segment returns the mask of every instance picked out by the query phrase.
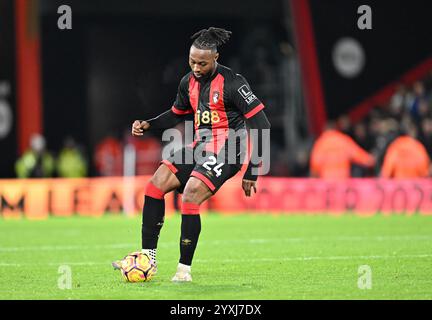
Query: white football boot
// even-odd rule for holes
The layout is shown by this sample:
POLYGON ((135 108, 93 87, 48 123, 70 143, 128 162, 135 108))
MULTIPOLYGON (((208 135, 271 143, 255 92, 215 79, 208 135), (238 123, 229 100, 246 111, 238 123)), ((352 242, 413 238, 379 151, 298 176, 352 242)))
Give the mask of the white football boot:
POLYGON ((177 272, 176 273, 172 279, 173 282, 190 282, 192 281, 191 270, 191 266, 186 265, 179 263, 177 268, 177 272))

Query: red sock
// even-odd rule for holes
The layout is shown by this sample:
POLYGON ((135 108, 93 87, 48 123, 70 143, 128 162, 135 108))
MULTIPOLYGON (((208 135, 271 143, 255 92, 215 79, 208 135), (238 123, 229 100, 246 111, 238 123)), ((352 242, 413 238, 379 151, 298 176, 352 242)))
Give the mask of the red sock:
POLYGON ((165 193, 150 182, 149 182, 146 188, 145 195, 153 198, 156 199, 162 200, 164 197, 165 193))
POLYGON ((182 206, 181 211, 183 215, 199 215, 200 213, 200 205, 193 203, 182 203, 182 206))

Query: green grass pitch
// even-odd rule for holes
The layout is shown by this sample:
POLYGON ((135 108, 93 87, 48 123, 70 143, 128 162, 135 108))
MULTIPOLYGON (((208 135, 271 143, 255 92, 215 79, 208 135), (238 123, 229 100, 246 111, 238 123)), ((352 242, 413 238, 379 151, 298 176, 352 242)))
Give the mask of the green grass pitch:
POLYGON ((180 216, 167 217, 159 239, 158 258, 159 273, 152 281, 145 283, 125 283, 118 272, 111 267, 110 262, 140 248, 141 217, 128 218, 108 215, 101 218, 52 218, 42 221, 14 220, 0 220, 0 299, 101 299, 224 300, 229 299, 240 300, 337 299, 432 299, 432 216, 403 216, 399 215, 364 217, 346 215, 337 217, 321 215, 315 216, 297 215, 293 216, 251 215, 225 216, 213 213, 202 216, 202 230, 192 269, 193 283, 174 283, 170 281, 176 269, 179 251, 180 216), (71 269, 72 285, 70 289, 62 289, 59 285, 64 274, 61 265, 71 269), (362 273, 362 266, 369 266, 371 289, 364 288, 366 274, 362 273))

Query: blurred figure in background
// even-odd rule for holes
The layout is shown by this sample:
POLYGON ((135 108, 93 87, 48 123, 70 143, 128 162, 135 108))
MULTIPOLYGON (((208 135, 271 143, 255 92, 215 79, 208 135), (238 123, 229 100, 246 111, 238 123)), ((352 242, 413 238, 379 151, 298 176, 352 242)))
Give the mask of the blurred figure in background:
MULTIPOLYGON (((354 125, 352 132, 352 136, 355 142, 364 150, 369 151, 372 149, 373 141, 368 133, 367 128, 364 122, 359 122, 354 125)), ((355 163, 352 164, 351 176, 356 178, 361 177, 366 177, 371 175, 371 169, 355 163)))
POLYGON ((135 163, 135 175, 152 175, 156 170, 159 166, 161 156, 162 148, 160 140, 153 136, 149 135, 140 139, 133 137, 129 138, 129 142, 131 143, 134 148, 136 156, 135 163))
POLYGON ((348 115, 344 114, 342 115, 340 115, 337 120, 337 127, 339 131, 343 133, 351 136, 352 134, 352 124, 350 119, 348 115))
POLYGON ((88 169, 87 164, 84 157, 78 147, 72 136, 65 139, 63 148, 60 152, 57 163, 57 169, 59 177, 70 178, 78 178, 87 176, 88 169))
POLYGON ((378 120, 378 130, 375 137, 375 143, 374 147, 372 151, 376 158, 376 163, 375 172, 378 177, 381 168, 384 161, 385 154, 387 150, 389 145, 400 135, 400 130, 401 124, 394 119, 385 116, 378 120))
POLYGON ((337 130, 334 122, 328 122, 326 129, 317 140, 313 146, 311 154, 310 167, 311 176, 320 178, 341 179, 349 178, 351 174, 351 163, 357 163, 367 167, 371 167, 375 164, 375 160, 373 156, 357 145, 351 137, 337 130))
POLYGON ((309 175, 309 153, 307 149, 308 148, 300 147, 295 151, 294 162, 291 169, 291 176, 300 178, 303 177, 308 177, 309 175))
POLYGON ((422 142, 428 153, 430 159, 431 157, 432 159, 432 118, 426 118, 422 120, 420 141, 422 142))
POLYGON ((409 107, 408 106, 409 103, 407 95, 408 95, 407 90, 407 89, 403 84, 399 85, 396 91, 392 96, 389 102, 389 111, 391 116, 399 121, 401 120, 403 114, 408 111, 409 107))
POLYGON ((30 145, 30 149, 25 152, 16 162, 15 166, 16 174, 18 178, 45 178, 52 177, 54 173, 55 165, 55 161, 53 157, 46 149, 46 143, 45 139, 42 135, 38 134, 33 134, 31 138, 30 145))
POLYGON ((381 173, 381 177, 388 178, 417 178, 426 177, 429 175, 430 165, 430 159, 425 148, 417 139, 417 127, 412 123, 403 127, 403 135, 398 138, 390 144, 385 155, 384 162, 381 173))
POLYGON ((424 85, 421 81, 417 81, 413 86, 413 90, 414 98, 412 102, 409 106, 409 111, 413 120, 415 121, 417 125, 419 125, 422 117, 426 116, 428 112, 429 107, 426 98, 425 89, 424 85))
POLYGON ((380 172, 386 151, 390 143, 394 141, 400 135, 400 125, 397 120, 389 116, 389 114, 383 106, 374 108, 370 111, 367 122, 368 134, 370 138, 370 144, 367 150, 374 155, 376 161, 374 169, 374 175, 378 176, 380 172))
POLYGON ((352 131, 352 136, 356 143, 362 148, 366 150, 371 150, 373 145, 373 140, 368 131, 365 122, 360 121, 355 124, 352 131))
POLYGON ((116 138, 112 136, 109 136, 104 139, 96 146, 94 158, 97 171, 100 176, 123 176, 123 150, 122 143, 116 138))

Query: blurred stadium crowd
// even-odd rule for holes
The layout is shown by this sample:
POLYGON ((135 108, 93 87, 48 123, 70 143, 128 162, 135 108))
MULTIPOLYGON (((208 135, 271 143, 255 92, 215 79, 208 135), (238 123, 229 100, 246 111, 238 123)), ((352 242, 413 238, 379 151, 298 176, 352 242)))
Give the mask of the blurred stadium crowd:
POLYGON ((430 176, 430 160, 432 156, 432 72, 426 78, 416 82, 410 86, 401 84, 388 102, 384 105, 375 107, 360 121, 353 123, 347 115, 343 115, 328 125, 346 136, 350 141, 344 144, 342 136, 335 140, 328 136, 327 129, 318 140, 329 140, 330 146, 326 149, 318 145, 318 141, 310 140, 310 143, 296 151, 296 155, 292 165, 285 167, 284 175, 299 177, 315 176, 358 177, 391 177, 410 178, 430 176), (332 172, 331 165, 338 167, 342 171, 332 172), (348 171, 343 172, 343 168, 350 164, 348 171), (323 167, 322 172, 313 166, 323 167))
MULTIPOLYGON (((424 177, 430 175, 432 151, 432 73, 427 77, 410 86, 400 85, 387 104, 374 108, 362 120, 353 123, 347 115, 343 115, 333 121, 329 121, 326 129, 318 138, 309 137, 306 143, 299 145, 293 150, 284 151, 279 146, 272 146, 271 176, 348 178, 352 177, 386 177, 407 178, 424 177)), ((125 174, 125 154, 132 149, 135 165, 134 174, 141 175, 152 174, 159 164, 162 147, 159 137, 149 135, 141 139, 136 139, 129 136, 126 129, 123 140, 110 135, 100 142, 92 155, 86 155, 82 148, 70 137, 65 140, 63 149, 55 156, 47 150, 44 137, 37 135, 32 137, 31 148, 18 159, 16 165, 16 175, 21 178, 34 177, 84 177, 88 175, 89 166, 94 166, 98 176, 120 176, 125 174)))
MULTIPOLYGON (((233 31, 233 41, 221 51, 219 62, 242 74, 249 82, 254 92, 266 106, 266 113, 272 125, 271 140, 271 176, 294 177, 414 177, 430 175, 430 160, 432 152, 432 74, 407 85, 402 83, 384 105, 377 105, 362 119, 354 119, 344 113, 364 99, 372 97, 385 84, 392 83, 413 67, 422 65, 422 75, 432 68, 432 60, 426 67, 423 60, 431 55, 427 41, 416 41, 427 37, 420 16, 428 14, 420 6, 411 4, 397 8, 374 4, 374 12, 382 18, 381 23, 391 29, 406 16, 413 17, 409 22, 412 28, 400 28, 397 36, 382 27, 369 34, 370 42, 361 40, 366 31, 357 29, 350 19, 339 19, 343 12, 358 12, 355 2, 279 1, 264 4, 255 0, 246 11, 243 4, 223 0, 230 8, 231 14, 202 6, 189 10, 186 5, 177 3, 167 7, 158 3, 142 5, 142 1, 129 1, 127 5, 116 1, 105 1, 103 10, 94 2, 73 1, 74 27, 66 32, 58 28, 58 1, 44 0, 39 11, 33 7, 34 21, 40 21, 40 53, 33 55, 41 62, 41 89, 37 99, 43 107, 38 119, 22 120, 5 141, 14 148, 18 136, 20 144, 5 162, 5 177, 67 177, 145 175, 153 173, 162 155, 161 132, 150 132, 140 139, 130 137, 130 124, 136 119, 151 119, 169 108, 174 99, 180 78, 189 71, 187 61, 190 34, 200 26, 225 26, 233 31), (348 35, 358 41, 366 56, 374 56, 354 82, 340 74, 333 60, 334 44, 348 35), (312 69, 321 74, 325 96, 323 106, 311 103, 310 83, 305 80, 312 69), (311 39, 301 36, 310 29, 316 33, 319 64, 315 67, 308 61, 304 61, 311 39), (407 43, 397 56, 387 54, 400 39, 407 43), (324 132, 318 135, 326 120, 319 112, 327 113, 331 118, 324 132), (23 153, 32 132, 42 132, 46 136, 34 135, 31 139, 30 148, 23 153), (315 21, 308 22, 303 11, 310 11, 315 21), (310 3, 310 10, 300 10, 306 3, 310 3), (152 39, 151 47, 142 39, 152 39), (326 28, 321 28, 322 23, 331 21, 326 28), (411 43, 417 43, 416 50, 411 50, 411 43), (36 125, 31 130, 27 123, 36 125), (16 158, 15 173, 12 167, 16 158)), ((8 103, 17 107, 31 104, 17 103, 19 96, 10 96, 8 103)), ((10 59, 4 61, 13 61, 14 52, 9 50, 10 59)), ((34 93, 21 90, 23 96, 34 93)), ((15 39, 12 31, 9 38, 15 39)))

